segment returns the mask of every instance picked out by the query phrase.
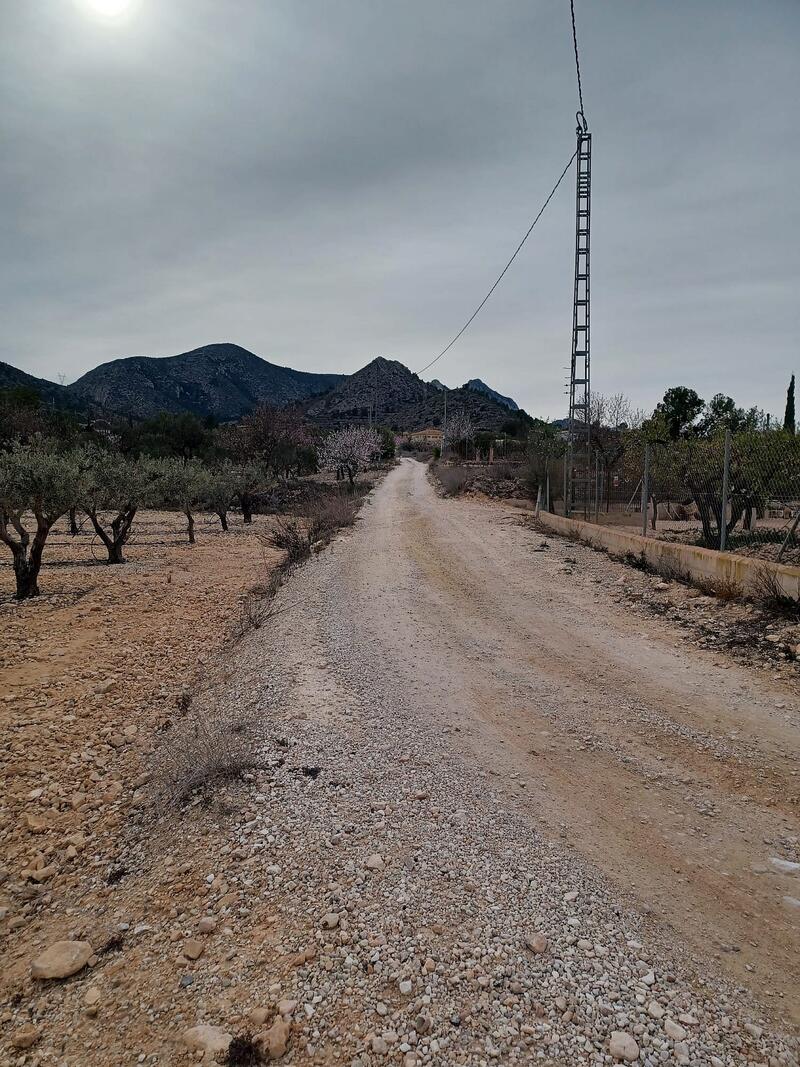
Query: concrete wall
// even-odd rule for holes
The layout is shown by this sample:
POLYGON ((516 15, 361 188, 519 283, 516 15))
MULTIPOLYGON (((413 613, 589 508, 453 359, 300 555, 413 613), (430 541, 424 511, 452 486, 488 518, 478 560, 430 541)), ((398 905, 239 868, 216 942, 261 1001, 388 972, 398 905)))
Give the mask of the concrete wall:
POLYGON ((667 574, 676 572, 690 578, 734 583, 747 593, 756 571, 765 568, 774 573, 785 595, 800 601, 800 569, 770 562, 694 546, 672 543, 631 533, 614 527, 595 524, 540 511, 537 516, 542 525, 556 532, 578 537, 588 543, 605 549, 613 554, 623 556, 628 553, 643 557, 655 570, 667 574))

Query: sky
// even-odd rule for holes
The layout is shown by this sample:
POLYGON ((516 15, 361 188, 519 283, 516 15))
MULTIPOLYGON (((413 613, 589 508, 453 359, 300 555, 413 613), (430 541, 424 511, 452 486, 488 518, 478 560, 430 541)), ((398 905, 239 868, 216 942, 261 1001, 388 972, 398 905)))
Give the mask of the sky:
MULTIPOLYGON (((445 346, 489 289, 574 151, 577 92, 568 0, 132 0, 116 18, 100 14, 95 5, 126 0, 0 0, 0 316, 0 359, 39 377, 70 382, 97 364, 126 355, 173 355, 211 342, 233 341, 273 362, 305 370, 353 372, 379 354, 419 370, 445 346)), ((682 384, 781 414, 789 375, 800 370, 800 214, 797 103, 800 87, 800 2, 792 0, 575 0, 586 112, 593 139, 592 234, 592 386, 598 393, 626 393, 636 407, 651 409, 667 387, 682 384)), ((478 376, 540 417, 562 417, 571 339, 575 190, 571 171, 508 274, 467 333, 429 373, 452 387, 478 376)))

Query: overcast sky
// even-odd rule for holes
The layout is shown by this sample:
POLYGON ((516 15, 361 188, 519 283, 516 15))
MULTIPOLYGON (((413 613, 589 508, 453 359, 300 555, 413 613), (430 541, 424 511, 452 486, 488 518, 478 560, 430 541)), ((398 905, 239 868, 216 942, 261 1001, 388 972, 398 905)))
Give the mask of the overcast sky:
MULTIPOLYGON (((576 92, 568 0, 138 0, 117 20, 97 17, 92 0, 0 0, 1 359, 42 377, 70 381, 99 363, 128 354, 171 355, 214 341, 235 341, 271 361, 307 370, 352 372, 380 353, 419 369, 441 350, 478 303, 518 242, 574 148, 576 92)), ((668 385, 689 384, 707 398, 718 391, 781 413, 789 374, 800 369, 800 248, 798 100, 800 96, 800 2, 786 0, 576 0, 586 111, 594 137, 592 267, 593 387, 650 409, 668 385)), ((509 274, 463 339, 429 373, 454 386, 476 375, 542 417, 564 415, 563 383, 571 336, 574 176, 570 174, 509 274)))

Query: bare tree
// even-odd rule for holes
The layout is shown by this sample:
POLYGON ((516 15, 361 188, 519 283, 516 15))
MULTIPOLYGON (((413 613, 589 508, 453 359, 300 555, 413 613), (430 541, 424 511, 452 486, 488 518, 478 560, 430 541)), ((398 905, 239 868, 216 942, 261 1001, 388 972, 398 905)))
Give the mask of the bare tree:
POLYGON ((75 505, 82 493, 84 474, 83 456, 77 451, 56 453, 43 446, 17 446, 0 456, 0 539, 12 552, 17 599, 22 600, 39 594, 38 579, 44 548, 52 526, 75 505), (32 534, 26 525, 26 515, 31 512, 36 526, 32 534))
POLYGON ((352 488, 357 474, 372 464, 381 453, 381 437, 376 431, 363 426, 350 426, 329 434, 319 449, 318 460, 321 469, 336 471, 337 477, 346 474, 352 488))

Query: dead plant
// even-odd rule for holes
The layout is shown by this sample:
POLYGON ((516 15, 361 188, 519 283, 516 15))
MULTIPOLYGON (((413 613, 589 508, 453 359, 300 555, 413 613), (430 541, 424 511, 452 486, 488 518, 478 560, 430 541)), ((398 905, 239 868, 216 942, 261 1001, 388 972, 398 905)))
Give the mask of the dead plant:
POLYGON ((151 788, 157 804, 161 807, 183 803, 192 793, 209 791, 216 783, 238 777, 241 773, 256 766, 254 729, 257 717, 255 710, 243 713, 240 709, 228 709, 216 703, 202 710, 194 702, 180 719, 167 722, 151 758, 151 788))
POLYGON ((781 585, 777 574, 772 568, 762 565, 755 569, 748 585, 747 591, 761 608, 769 612, 795 617, 800 617, 800 603, 786 594, 781 585))

